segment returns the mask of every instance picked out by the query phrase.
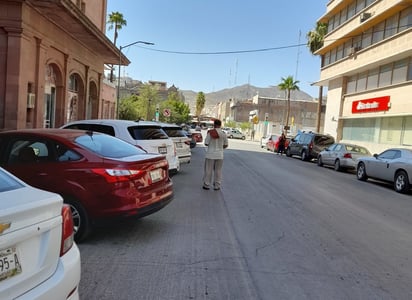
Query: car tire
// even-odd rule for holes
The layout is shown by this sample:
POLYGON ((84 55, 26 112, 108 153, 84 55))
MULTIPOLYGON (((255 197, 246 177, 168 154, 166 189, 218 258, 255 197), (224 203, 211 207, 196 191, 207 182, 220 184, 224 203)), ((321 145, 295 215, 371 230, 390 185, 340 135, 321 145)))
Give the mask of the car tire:
POLYGON ((229 138, 232 139, 233 137, 233 135, 230 135, 229 138))
POLYGON ((401 193, 405 193, 409 191, 410 187, 409 180, 408 176, 406 172, 401 170, 401 171, 396 172, 394 180, 394 188, 396 192, 401 193))
POLYGON ((241 136, 243 137, 240 139, 245 140, 245 136, 241 136))
POLYGON ((301 159, 302 161, 306 161, 308 158, 307 159, 307 155, 306 151, 302 151, 301 155, 301 159))
POLYGON ((287 148, 286 151, 286 155, 287 157, 291 157, 291 155, 290 148, 287 148))
POLYGON ((360 162, 357 167, 357 173, 356 171, 357 178, 358 180, 365 181, 367 180, 366 170, 365 166, 363 162, 360 162))
POLYGON ((341 171, 340 161, 341 160, 337 159, 334 164, 334 170, 337 171, 341 171))
POLYGON ((89 217, 86 211, 80 202, 71 198, 65 197, 64 202, 70 206, 72 213, 73 217, 74 229, 74 239, 78 244, 82 241, 90 234, 91 230, 91 222, 89 217))
POLYGON ((323 163, 322 158, 320 155, 317 160, 317 165, 321 167, 323 166, 323 163))

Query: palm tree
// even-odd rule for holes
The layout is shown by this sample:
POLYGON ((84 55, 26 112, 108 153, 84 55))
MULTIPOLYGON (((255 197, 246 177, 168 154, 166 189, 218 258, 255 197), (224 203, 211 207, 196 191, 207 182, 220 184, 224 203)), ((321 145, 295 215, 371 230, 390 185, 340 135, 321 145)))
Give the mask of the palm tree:
MULTIPOLYGON (((114 29, 114 38, 113 42, 115 46, 116 44, 116 43, 118 35, 118 31, 122 29, 122 27, 127 25, 127 21, 123 18, 123 14, 119 12, 113 12, 108 16, 109 18, 107 22, 109 25, 108 30, 110 30, 114 29)), ((110 80, 112 83, 113 79, 113 64, 112 66, 110 76, 110 80)))
MULTIPOLYGON (((322 23, 318 22, 316 25, 316 29, 311 31, 307 33, 307 45, 312 54, 313 54, 314 56, 316 51, 323 47, 324 41, 324 37, 327 33, 328 24, 326 23, 322 23)), ((319 87, 319 97, 317 113, 317 132, 321 131, 320 130, 321 111, 322 103, 323 91, 323 87, 321 84, 319 87)))
POLYGON ((286 91, 287 99, 287 112, 285 130, 285 135, 287 132, 289 124, 290 110, 290 92, 295 90, 299 90, 298 83, 300 82, 294 80, 293 76, 289 76, 285 78, 281 77, 281 82, 278 86, 280 90, 282 90, 286 91))

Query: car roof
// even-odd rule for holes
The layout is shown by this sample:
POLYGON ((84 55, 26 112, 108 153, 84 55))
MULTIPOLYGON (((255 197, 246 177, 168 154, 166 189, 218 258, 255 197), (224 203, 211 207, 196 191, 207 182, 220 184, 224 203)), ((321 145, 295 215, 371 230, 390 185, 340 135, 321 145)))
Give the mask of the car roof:
POLYGON ((87 119, 85 120, 79 120, 73 121, 64 125, 65 126, 73 124, 80 124, 78 123, 87 124, 93 124, 112 125, 135 126, 137 125, 144 126, 156 126, 161 127, 159 123, 154 121, 135 121, 131 120, 111 119, 87 119))
MULTIPOLYGON (((85 135, 84 134, 88 131, 83 130, 73 129, 49 128, 35 128, 33 129, 22 129, 12 130, 1 132, 0 131, 0 135, 3 134, 16 134, 20 135, 29 134, 39 135, 51 137, 57 137, 71 140, 79 136, 85 135)), ((93 132, 93 134, 102 134, 97 132, 93 132)))

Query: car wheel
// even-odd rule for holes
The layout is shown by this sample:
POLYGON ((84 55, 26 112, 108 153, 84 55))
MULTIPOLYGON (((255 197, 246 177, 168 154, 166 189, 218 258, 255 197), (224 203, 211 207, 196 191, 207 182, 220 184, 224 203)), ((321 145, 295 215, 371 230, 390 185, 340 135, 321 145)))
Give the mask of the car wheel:
POLYGON ((242 136, 242 140, 245 140, 245 136, 242 136))
POLYGON ((302 151, 301 155, 301 159, 302 161, 306 161, 307 160, 307 156, 306 151, 302 151))
POLYGON ((396 192, 401 193, 405 193, 410 190, 409 179, 407 173, 404 171, 399 171, 395 174, 394 183, 394 188, 396 192))
POLYGON ((79 243, 85 239, 90 233, 91 229, 91 224, 90 219, 86 211, 79 201, 69 198, 65 198, 64 202, 66 203, 70 206, 73 217, 74 231, 74 240, 78 243, 79 243))
POLYGON ((322 158, 320 155, 317 160, 317 165, 319 166, 323 166, 323 163, 322 158))
POLYGON ((232 139, 233 137, 233 135, 230 135, 229 138, 232 139))
POLYGON ((334 170, 337 171, 341 171, 340 161, 338 158, 335 162, 334 166, 334 170))
POLYGON ((366 181, 367 179, 366 170, 365 166, 363 162, 361 162, 358 164, 357 171, 357 179, 362 181, 366 181))
POLYGON ((286 151, 286 155, 287 157, 291 157, 291 153, 289 148, 287 148, 286 151))

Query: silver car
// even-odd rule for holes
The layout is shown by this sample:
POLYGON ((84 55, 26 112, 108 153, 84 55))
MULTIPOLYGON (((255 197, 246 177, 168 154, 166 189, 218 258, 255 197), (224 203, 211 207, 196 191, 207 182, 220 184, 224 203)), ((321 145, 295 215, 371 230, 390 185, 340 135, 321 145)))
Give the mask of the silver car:
POLYGON ((372 156, 368 149, 364 147, 358 145, 345 143, 335 143, 330 146, 319 153, 317 158, 317 162, 318 166, 328 165, 333 166, 336 171, 339 171, 351 169, 356 169, 358 157, 372 156))
POLYGON ((357 170, 357 179, 360 180, 365 181, 370 178, 393 183, 395 191, 400 193, 404 193, 408 192, 412 184, 412 149, 394 148, 386 150, 380 154, 375 154, 371 157, 363 157, 358 159, 357 170))

